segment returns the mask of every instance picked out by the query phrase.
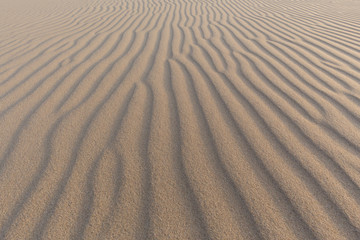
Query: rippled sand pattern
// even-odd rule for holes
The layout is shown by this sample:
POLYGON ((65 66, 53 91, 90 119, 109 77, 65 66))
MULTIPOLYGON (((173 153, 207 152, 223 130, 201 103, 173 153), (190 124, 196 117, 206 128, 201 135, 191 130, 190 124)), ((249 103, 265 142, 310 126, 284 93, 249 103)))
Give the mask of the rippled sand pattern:
POLYGON ((2 0, 0 7, 0 239, 220 239, 327 239, 360 239, 360 2, 355 0, 72 0, 2 0))

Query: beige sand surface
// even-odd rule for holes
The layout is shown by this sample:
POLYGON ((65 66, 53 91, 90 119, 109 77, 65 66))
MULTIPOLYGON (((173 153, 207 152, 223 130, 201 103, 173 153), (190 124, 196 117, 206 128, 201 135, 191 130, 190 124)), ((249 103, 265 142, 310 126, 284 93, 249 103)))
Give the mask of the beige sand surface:
POLYGON ((170 239, 285 239, 353 239, 360 240, 360 1, 355 0, 28 0, 0 0, 0 239, 170 239))

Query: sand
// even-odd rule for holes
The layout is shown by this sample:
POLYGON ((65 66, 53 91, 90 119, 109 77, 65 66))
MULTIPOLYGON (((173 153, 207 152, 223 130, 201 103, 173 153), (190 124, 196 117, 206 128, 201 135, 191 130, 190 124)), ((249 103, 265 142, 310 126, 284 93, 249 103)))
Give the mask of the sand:
POLYGON ((66 0, 1 0, 0 8, 0 239, 220 239, 335 239, 360 239, 360 1, 353 0, 66 0))

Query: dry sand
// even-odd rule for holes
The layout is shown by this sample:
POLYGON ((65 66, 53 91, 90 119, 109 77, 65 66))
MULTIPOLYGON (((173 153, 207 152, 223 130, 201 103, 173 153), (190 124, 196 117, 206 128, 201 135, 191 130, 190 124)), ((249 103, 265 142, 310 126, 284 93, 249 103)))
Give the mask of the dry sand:
POLYGON ((354 0, 64 0, 0 0, 0 239, 246 239, 360 239, 360 1, 354 0))

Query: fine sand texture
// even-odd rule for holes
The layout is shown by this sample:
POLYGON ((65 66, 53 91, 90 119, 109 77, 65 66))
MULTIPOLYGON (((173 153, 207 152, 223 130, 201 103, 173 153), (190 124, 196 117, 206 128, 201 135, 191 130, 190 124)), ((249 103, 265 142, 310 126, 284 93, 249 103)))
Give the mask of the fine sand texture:
POLYGON ((360 1, 356 0, 0 0, 0 240, 47 239, 60 240, 73 239, 166 240, 183 239, 254 240, 258 239, 287 240, 297 239, 360 240, 360 1))

